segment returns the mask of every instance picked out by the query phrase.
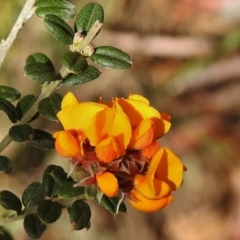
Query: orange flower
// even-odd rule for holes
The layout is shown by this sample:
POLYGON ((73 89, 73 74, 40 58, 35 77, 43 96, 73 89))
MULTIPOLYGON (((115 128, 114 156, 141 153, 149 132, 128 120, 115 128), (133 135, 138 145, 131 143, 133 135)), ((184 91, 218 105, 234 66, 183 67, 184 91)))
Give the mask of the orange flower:
POLYGON ((136 174, 134 178, 134 189, 131 193, 134 200, 130 200, 130 203, 134 205, 137 208, 144 211, 151 211, 155 209, 154 211, 165 206, 165 205, 169 203, 172 198, 171 196, 171 192, 177 189, 181 185, 183 172, 184 169, 182 164, 178 157, 173 154, 169 149, 165 148, 161 148, 153 157, 151 161, 148 169, 146 175, 140 174, 136 174), (153 206, 147 206, 152 202, 153 206))
POLYGON ((141 95, 134 94, 130 94, 129 99, 114 99, 114 103, 117 109, 120 109, 126 114, 130 121, 133 131, 132 137, 128 148, 138 150, 149 147, 152 143, 162 136, 169 130, 171 125, 170 121, 170 117, 167 113, 162 115, 154 108, 149 105, 149 101, 141 95))

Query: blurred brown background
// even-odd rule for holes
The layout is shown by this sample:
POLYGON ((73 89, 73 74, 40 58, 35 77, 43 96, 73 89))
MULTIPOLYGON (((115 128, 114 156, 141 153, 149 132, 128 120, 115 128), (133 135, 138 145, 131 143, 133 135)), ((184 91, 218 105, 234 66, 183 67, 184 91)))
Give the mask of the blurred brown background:
MULTIPOLYGON (((126 240, 146 240, 240 240, 240 234, 240 120, 240 15, 240 0, 120 0, 116 1, 98 0, 105 10, 105 22, 102 31, 95 41, 96 45, 111 45, 117 47, 130 54, 133 60, 133 67, 125 71, 107 70, 100 68, 102 75, 98 80, 72 88, 66 87, 59 90, 63 94, 71 90, 82 100, 96 100, 100 96, 109 100, 112 96, 127 97, 130 91, 142 94, 150 99, 152 105, 162 111, 166 111, 171 114, 173 122, 171 131, 159 142, 163 145, 169 147, 181 158, 188 170, 185 174, 183 186, 174 195, 173 204, 158 212, 150 214, 141 213, 129 206, 127 215, 120 214, 116 218, 92 202, 92 227, 89 231, 72 232, 66 211, 57 222, 49 226, 41 239, 126 240)), ((0 83, 17 88, 23 96, 33 92, 37 95, 40 89, 36 82, 26 79, 23 75, 23 68, 26 57, 33 52, 42 52, 51 58, 55 64, 57 71, 61 66, 61 57, 68 48, 55 40, 45 28, 40 20, 33 16, 25 25, 8 55, 0 71, 0 83)), ((68 161, 57 156, 53 151, 47 152, 24 145, 12 143, 4 152, 13 162, 14 170, 10 176, 0 175, 0 190, 10 189, 19 196, 28 184, 34 181, 41 181, 41 174, 48 163, 59 164, 68 169, 68 161)), ((0 39, 6 38, 24 3, 24 0, 2 0, 1 4, 0 25, 0 39)), ((16 239, 28 239, 22 228, 22 221, 6 225, 6 227, 16 239)), ((48 131, 53 132, 61 127, 55 123, 50 123, 41 118, 34 123, 34 127, 43 127, 48 131)), ((4 114, 0 113, 1 139, 7 133, 10 125, 4 114)), ((71 0, 79 8, 90 1, 71 0)), ((1 209, 2 216, 6 213, 1 209)), ((73 20, 68 23, 73 25, 73 20)))

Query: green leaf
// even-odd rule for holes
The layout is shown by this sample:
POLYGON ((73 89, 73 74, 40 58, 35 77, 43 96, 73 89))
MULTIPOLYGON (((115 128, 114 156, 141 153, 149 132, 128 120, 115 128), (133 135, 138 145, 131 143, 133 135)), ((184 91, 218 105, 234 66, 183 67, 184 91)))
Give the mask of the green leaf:
POLYGON ((68 212, 70 216, 70 221, 74 230, 80 230, 84 228, 89 228, 89 224, 91 216, 91 211, 89 206, 85 201, 81 200, 77 200, 73 203, 72 207, 68 208, 68 212))
POLYGON ((61 198, 69 198, 78 196, 86 194, 85 193, 85 187, 81 186, 74 186, 75 182, 67 182, 63 184, 58 188, 57 193, 58 197, 61 198))
POLYGON ((101 5, 97 3, 90 3, 86 5, 85 5, 82 9, 78 14, 76 20, 76 25, 77 31, 83 33, 85 36, 91 28, 95 22, 96 21, 100 21, 98 22, 103 23, 104 19, 104 11, 101 5))
POLYGON ((70 19, 76 15, 77 11, 77 10, 74 5, 73 6, 70 2, 63 0, 40 0, 33 6, 37 8, 35 11, 36 15, 40 18, 42 18, 47 14, 52 14, 57 16, 65 20, 68 19, 70 19))
POLYGON ((35 53, 34 53, 28 56, 25 62, 25 65, 40 63, 48 65, 53 71, 54 69, 54 67, 52 62, 46 55, 42 53, 37 52, 35 53))
POLYGON ((112 197, 112 198, 105 196, 107 195, 102 195, 100 199, 98 200, 99 204, 109 211, 110 212, 114 213, 115 214, 119 212, 126 212, 126 206, 124 202, 121 202, 120 207, 119 205, 119 209, 117 209, 118 205, 121 200, 119 197, 112 197))
POLYGON ((21 94, 16 89, 6 86, 1 85, 0 88, 0 98, 3 98, 11 102, 16 100, 19 99, 21 94))
POLYGON ((12 166, 11 162, 7 157, 0 155, 0 171, 6 174, 9 174, 12 170, 12 166))
MULTIPOLYGON (((35 102, 37 99, 37 97, 33 95, 27 95, 25 96, 19 100, 19 101, 16 106, 16 110, 18 115, 19 120, 21 119, 30 108, 35 102)), ((30 122, 37 118, 38 117, 38 113, 36 113, 29 122, 30 122)))
POLYGON ((32 208, 40 204, 44 199, 44 192, 42 184, 38 182, 32 182, 24 191, 22 197, 22 201, 25 207, 28 208, 32 208))
POLYGON ((82 84, 91 81, 99 77, 101 73, 98 69, 93 66, 89 65, 85 71, 81 74, 71 74, 67 77, 64 79, 62 83, 66 85, 73 86, 71 85, 82 84))
POLYGON ((85 189, 85 194, 87 199, 91 200, 96 199, 97 194, 97 190, 96 186, 86 186, 85 189))
POLYGON ((50 96, 41 100, 38 106, 38 112, 44 117, 49 120, 53 121, 57 121, 58 119, 56 115, 61 109, 61 103, 63 98, 60 94, 54 93, 53 92, 50 96))
POLYGON ((54 179, 56 182, 57 183, 60 185, 61 185, 67 182, 71 181, 73 180, 69 177, 68 179, 67 174, 62 167, 58 166, 52 170, 51 174, 54 179))
POLYGON ((44 16, 43 21, 45 26, 52 35, 58 40, 63 43, 68 44, 66 45, 71 45, 73 42, 74 33, 72 29, 65 21, 60 18, 56 16, 51 14, 48 14, 44 16))
POLYGON ((22 204, 20 200, 16 195, 11 192, 7 190, 4 190, 0 192, 0 203, 5 209, 12 210, 16 211, 19 216, 20 212, 21 214, 22 204))
POLYGON ((81 74, 88 66, 88 64, 85 58, 80 55, 79 53, 75 52, 68 52, 63 56, 62 60, 63 66, 68 69, 69 72, 76 74, 81 74))
POLYGON ((60 166, 53 165, 49 165, 45 170, 43 176, 42 183, 44 191, 45 194, 49 197, 55 197, 56 195, 56 191, 59 185, 59 184, 56 183, 52 175, 52 173, 54 169, 59 167, 60 166))
POLYGON ((56 221, 61 216, 62 212, 62 206, 58 202, 54 202, 50 200, 45 200, 38 206, 37 211, 38 217, 40 218, 42 222, 47 223, 52 223, 56 221))
POLYGON ((33 136, 33 130, 30 125, 26 124, 22 125, 16 125, 11 127, 9 131, 9 135, 12 140, 18 142, 25 142, 30 140, 33 136))
POLYGON ((0 98, 0 110, 4 111, 5 112, 12 123, 16 123, 18 119, 18 117, 16 109, 12 103, 7 100, 3 98, 0 98))
POLYGON ((37 239, 41 237, 44 231, 46 230, 47 226, 47 225, 41 222, 36 214, 28 214, 24 219, 23 226, 24 224, 24 228, 29 237, 33 239, 37 239))
POLYGON ((124 52, 121 50, 113 47, 107 46, 101 46, 96 48, 94 54, 93 53, 90 57, 91 60, 100 66, 107 68, 120 70, 122 69, 126 69, 132 66, 132 61, 129 55, 124 52))
POLYGON ((30 144, 35 147, 45 149, 54 149, 55 147, 55 140, 51 134, 43 130, 37 129, 33 129, 33 135, 29 141, 30 144))
POLYGON ((35 63, 33 64, 29 64, 24 67, 24 75, 29 78, 35 80, 39 83, 42 84, 46 82, 49 82, 54 81, 58 79, 58 77, 55 73, 53 68, 52 67, 45 63, 35 63))

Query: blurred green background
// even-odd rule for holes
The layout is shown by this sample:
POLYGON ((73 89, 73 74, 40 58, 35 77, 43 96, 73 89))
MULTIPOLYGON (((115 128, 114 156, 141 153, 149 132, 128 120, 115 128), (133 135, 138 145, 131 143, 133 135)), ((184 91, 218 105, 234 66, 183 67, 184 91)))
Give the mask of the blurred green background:
MULTIPOLYGON (((102 31, 94 41, 96 45, 112 45, 130 54, 133 60, 133 68, 123 71, 101 69, 102 75, 95 81, 74 87, 63 87, 58 91, 63 94, 71 90, 82 100, 96 100, 101 96, 108 101, 112 97, 127 97, 130 91, 141 94, 149 98, 152 105, 161 111, 170 113, 173 123, 170 132, 160 140, 161 145, 169 147, 181 158, 188 170, 184 175, 184 184, 174 195, 174 202, 165 209, 151 214, 141 213, 129 206, 127 214, 114 217, 96 204, 90 202, 92 209, 92 227, 89 231, 72 232, 66 211, 57 222, 49 226, 41 239, 126 240, 144 239, 155 240, 240 240, 240 159, 239 155, 240 145, 240 35, 239 0, 130 0, 121 0, 115 1, 99 0, 105 11, 105 21, 102 31)), ((23 76, 23 69, 26 57, 35 52, 42 52, 52 59, 57 71, 61 66, 61 57, 68 48, 53 38, 37 17, 33 16, 24 26, 7 56, 0 71, 0 84, 17 88, 24 95, 32 93, 37 95, 40 90, 39 85, 23 76)), ((0 190, 8 189, 20 196, 27 185, 33 181, 40 181, 43 170, 49 164, 58 164, 69 170, 68 161, 56 155, 54 151, 42 151, 23 144, 12 143, 4 152, 13 162, 14 171, 8 176, 0 175, 0 190)), ((1 0, 0 38, 5 40, 25 1, 21 0, 1 0)), ((21 221, 5 226, 15 239, 29 239, 23 230, 21 221)), ((53 133, 61 127, 56 123, 51 123, 40 117, 33 125, 53 133)), ((8 131, 10 125, 6 116, 0 112, 0 138, 3 138, 8 131)), ((79 9, 89 2, 73 0, 71 1, 79 9)), ((6 213, 1 209, 1 217, 6 213)), ((73 20, 69 22, 73 27, 73 20)))

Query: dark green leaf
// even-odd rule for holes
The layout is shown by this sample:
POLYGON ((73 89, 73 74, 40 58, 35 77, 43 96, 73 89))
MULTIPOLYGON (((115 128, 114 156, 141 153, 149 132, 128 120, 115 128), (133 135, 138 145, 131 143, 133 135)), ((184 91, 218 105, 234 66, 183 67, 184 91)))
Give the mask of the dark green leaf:
POLYGON ((63 80, 63 84, 71 86, 73 85, 85 83, 93 80, 99 77, 101 73, 98 69, 93 66, 89 65, 85 71, 81 74, 71 74, 63 80))
POLYGON ((24 228, 29 237, 33 239, 37 239, 41 237, 44 231, 46 230, 47 226, 47 225, 41 222, 36 214, 28 214, 24 219, 23 226, 24 224, 24 228))
POLYGON ((1 85, 0 88, 0 98, 3 98, 11 102, 16 100, 19 99, 21 94, 16 89, 6 86, 1 85))
POLYGON ((70 221, 74 230, 80 230, 84 228, 89 228, 90 225, 89 224, 91 216, 91 211, 89 206, 85 201, 81 200, 77 200, 73 203, 72 207, 68 208, 68 212, 70 216, 70 221))
POLYGON ((73 42, 74 33, 71 27, 64 21, 60 18, 55 15, 50 14, 46 14, 48 15, 45 15, 43 21, 46 27, 55 38, 64 43, 68 45, 71 45, 73 42))
POLYGON ((76 20, 76 25, 77 31, 83 33, 85 36, 91 28, 95 22, 96 21, 100 21, 98 22, 103 23, 104 19, 104 11, 101 5, 97 3, 90 3, 86 5, 82 9, 78 14, 76 20))
POLYGON ((118 69, 118 70, 122 69, 126 69, 130 67, 131 67, 132 63, 130 56, 121 50, 113 47, 107 46, 96 47, 94 54, 90 56, 90 59, 94 62, 100 66, 107 68, 114 69, 118 69))
POLYGON ((7 115, 8 117, 11 121, 13 123, 17 122, 18 118, 17 112, 16 109, 12 103, 7 100, 3 98, 0 98, 0 110, 4 111, 7 115))
POLYGON ((34 64, 29 64, 24 67, 24 74, 29 78, 37 81, 41 84, 48 82, 54 81, 58 79, 58 77, 55 73, 53 68, 47 64, 45 63, 32 63, 34 64))
POLYGON ((61 216, 62 210, 62 206, 58 202, 54 202, 50 200, 45 200, 38 206, 37 211, 38 217, 40 218, 42 222, 47 223, 52 223, 56 221, 61 216))
POLYGON ((76 74, 81 74, 88 66, 88 64, 85 58, 80 55, 76 52, 68 52, 63 56, 62 61, 62 62, 65 68, 67 68, 69 72, 76 74))
POLYGON ((123 201, 118 197, 114 197, 110 198, 105 195, 103 195, 99 200, 99 204, 109 211, 110 212, 115 213, 113 214, 120 212, 126 212, 126 207, 124 202, 121 202, 121 203, 118 209, 117 209, 119 202, 119 201, 123 201))
POLYGON ((78 186, 74 187, 75 182, 67 182, 63 184, 58 188, 57 193, 58 197, 61 198, 67 198, 74 197, 82 195, 84 195, 85 191, 85 187, 81 186, 78 186))
POLYGON ((73 180, 69 177, 68 179, 67 174, 62 167, 58 166, 52 170, 51 174, 57 184, 58 183, 60 185, 61 185, 67 182, 71 182, 73 180))
POLYGON ((6 174, 9 174, 12 170, 12 166, 11 162, 7 157, 0 155, 0 171, 6 174))
POLYGON ((45 131, 38 129, 33 129, 33 137, 31 138, 29 142, 32 146, 44 149, 54 149, 55 147, 55 140, 51 134, 45 131))
POLYGON ((52 175, 52 173, 54 169, 59 167, 60 166, 53 165, 49 165, 45 170, 43 176, 42 183, 45 194, 49 197, 55 197, 56 195, 56 191, 58 187, 59 184, 56 183, 52 175))
POLYGON ((5 209, 12 210, 16 211, 18 215, 21 213, 22 205, 20 200, 16 195, 11 192, 7 190, 4 190, 0 192, 0 203, 5 209))
POLYGON ((32 208, 38 205, 43 201, 44 197, 44 192, 42 184, 38 182, 32 182, 24 191, 22 197, 22 201, 25 207, 28 208, 32 208))
POLYGON ((91 200, 96 198, 97 194, 97 190, 96 186, 86 186, 85 189, 85 194, 87 199, 91 200))
MULTIPOLYGON (((28 95, 24 96, 24 97, 20 99, 16 106, 16 110, 18 115, 19 121, 24 115, 30 108, 35 102, 37 99, 37 97, 33 95, 28 95)), ((34 116, 29 122, 33 121, 38 115, 38 114, 37 112, 34 116)))
POLYGON ((19 142, 23 142, 28 141, 33 137, 33 130, 30 125, 25 124, 23 125, 16 125, 11 127, 9 131, 9 135, 13 141, 19 142))
POLYGON ((35 11, 36 15, 40 18, 42 18, 47 14, 52 14, 57 16, 65 20, 74 17, 77 11, 77 10, 74 5, 73 6, 70 2, 63 0, 39 0, 34 6, 38 8, 35 11))
POLYGON ((48 97, 41 100, 38 106, 38 112, 44 117, 49 120, 55 121, 59 120, 58 119, 56 115, 61 109, 61 103, 63 98, 60 94, 54 93, 48 97))
POLYGON ((40 63, 48 65, 53 71, 54 69, 54 67, 52 62, 46 55, 42 53, 37 52, 35 53, 34 53, 28 56, 25 62, 25 65, 40 63))

